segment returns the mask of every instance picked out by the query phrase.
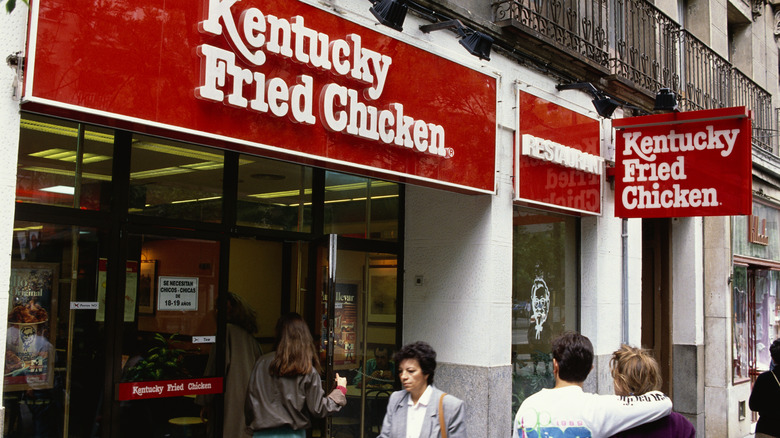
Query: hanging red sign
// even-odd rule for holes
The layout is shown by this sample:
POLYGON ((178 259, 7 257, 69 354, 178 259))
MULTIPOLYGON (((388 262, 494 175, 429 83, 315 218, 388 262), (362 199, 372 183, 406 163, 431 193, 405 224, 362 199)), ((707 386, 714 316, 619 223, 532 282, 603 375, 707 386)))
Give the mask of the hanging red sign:
POLYGON ((515 201, 547 207, 557 210, 582 214, 601 214, 601 192, 604 168, 604 162, 600 154, 600 125, 599 121, 530 94, 519 91, 519 133, 515 150, 515 201))
POLYGON ((634 117, 614 121, 616 152, 615 185, 615 216, 625 218, 640 218, 747 215, 752 212, 752 174, 751 151, 752 138, 750 112, 744 107, 729 108, 634 117))
POLYGON ((111 2, 110 7, 96 8, 90 0, 42 0, 31 3, 32 21, 23 106, 35 110, 41 107, 60 115, 77 110, 79 118, 156 134, 160 134, 236 150, 404 182, 408 181, 465 192, 494 193, 495 187, 496 100, 497 78, 441 57, 344 18, 325 7, 298 1, 155 1, 111 2))
POLYGON ((191 395, 211 394, 222 393, 223 389, 223 379, 218 377, 208 378, 158 381, 151 381, 120 383, 118 386, 117 399, 121 401, 126 400, 136 400, 156 398, 175 397, 191 395))

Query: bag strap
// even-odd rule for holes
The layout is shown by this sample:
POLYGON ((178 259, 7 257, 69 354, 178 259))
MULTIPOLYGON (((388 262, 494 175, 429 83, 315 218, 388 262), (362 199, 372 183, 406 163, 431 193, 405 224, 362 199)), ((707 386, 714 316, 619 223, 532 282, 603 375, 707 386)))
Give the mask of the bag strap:
POLYGON ((780 385, 780 381, 777 377, 773 371, 770 371, 770 372, 773 376, 778 384, 779 387, 780 385))
POLYGON ((443 393, 440 398, 438 408, 438 412, 440 427, 441 438, 447 438, 447 433, 446 422, 444 417, 443 406, 443 397, 448 393, 443 393))

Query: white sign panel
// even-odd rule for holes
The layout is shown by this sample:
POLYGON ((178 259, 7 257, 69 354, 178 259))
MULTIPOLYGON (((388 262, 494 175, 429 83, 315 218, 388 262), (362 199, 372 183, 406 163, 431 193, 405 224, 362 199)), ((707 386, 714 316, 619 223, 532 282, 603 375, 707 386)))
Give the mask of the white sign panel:
POLYGON ((198 277, 172 277, 160 276, 158 286, 158 310, 170 310, 175 311, 198 310, 198 277))

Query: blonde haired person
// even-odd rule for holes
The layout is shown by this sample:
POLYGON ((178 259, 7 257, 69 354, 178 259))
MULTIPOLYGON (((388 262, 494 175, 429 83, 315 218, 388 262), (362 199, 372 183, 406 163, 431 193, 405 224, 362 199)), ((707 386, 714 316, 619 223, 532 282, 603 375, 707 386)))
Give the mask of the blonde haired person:
MULTIPOLYGON (((659 365, 652 355, 646 350, 625 345, 622 345, 620 349, 614 352, 610 361, 611 370, 616 395, 625 396, 641 396, 651 391, 658 391, 662 383, 661 371, 659 365)), ((671 414, 655 421, 641 425, 617 434, 612 437, 627 438, 648 438, 655 437, 678 438, 692 438, 696 436, 695 428, 685 417, 673 411, 671 414)))

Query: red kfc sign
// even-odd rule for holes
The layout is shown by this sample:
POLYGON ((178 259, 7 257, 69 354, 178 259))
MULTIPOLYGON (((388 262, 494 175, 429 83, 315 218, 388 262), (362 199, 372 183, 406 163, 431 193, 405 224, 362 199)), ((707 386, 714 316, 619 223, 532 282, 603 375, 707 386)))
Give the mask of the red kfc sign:
POLYGON ((604 161, 600 154, 600 125, 598 121, 533 95, 519 91, 519 130, 515 152, 515 201, 549 207, 560 210, 584 214, 601 214, 601 193, 604 161))
POLYGON ((160 398, 222 393, 223 389, 223 379, 218 377, 207 378, 176 380, 132 382, 124 383, 119 383, 117 387, 117 399, 121 401, 124 400, 138 400, 154 398, 160 398))
POLYGON ((31 31, 23 106, 35 110, 39 108, 78 112, 78 118, 194 141, 209 145, 405 182, 409 181, 466 192, 493 193, 495 189, 496 100, 497 78, 451 61, 349 20, 350 14, 335 13, 331 8, 298 1, 153 1, 113 2, 97 9, 90 0, 43 0, 32 2, 31 31))
POLYGON ((728 108, 627 118, 613 121, 616 133, 615 216, 625 218, 644 218, 731 215, 749 215, 752 210, 751 142, 752 138, 750 113, 745 107, 728 108))

